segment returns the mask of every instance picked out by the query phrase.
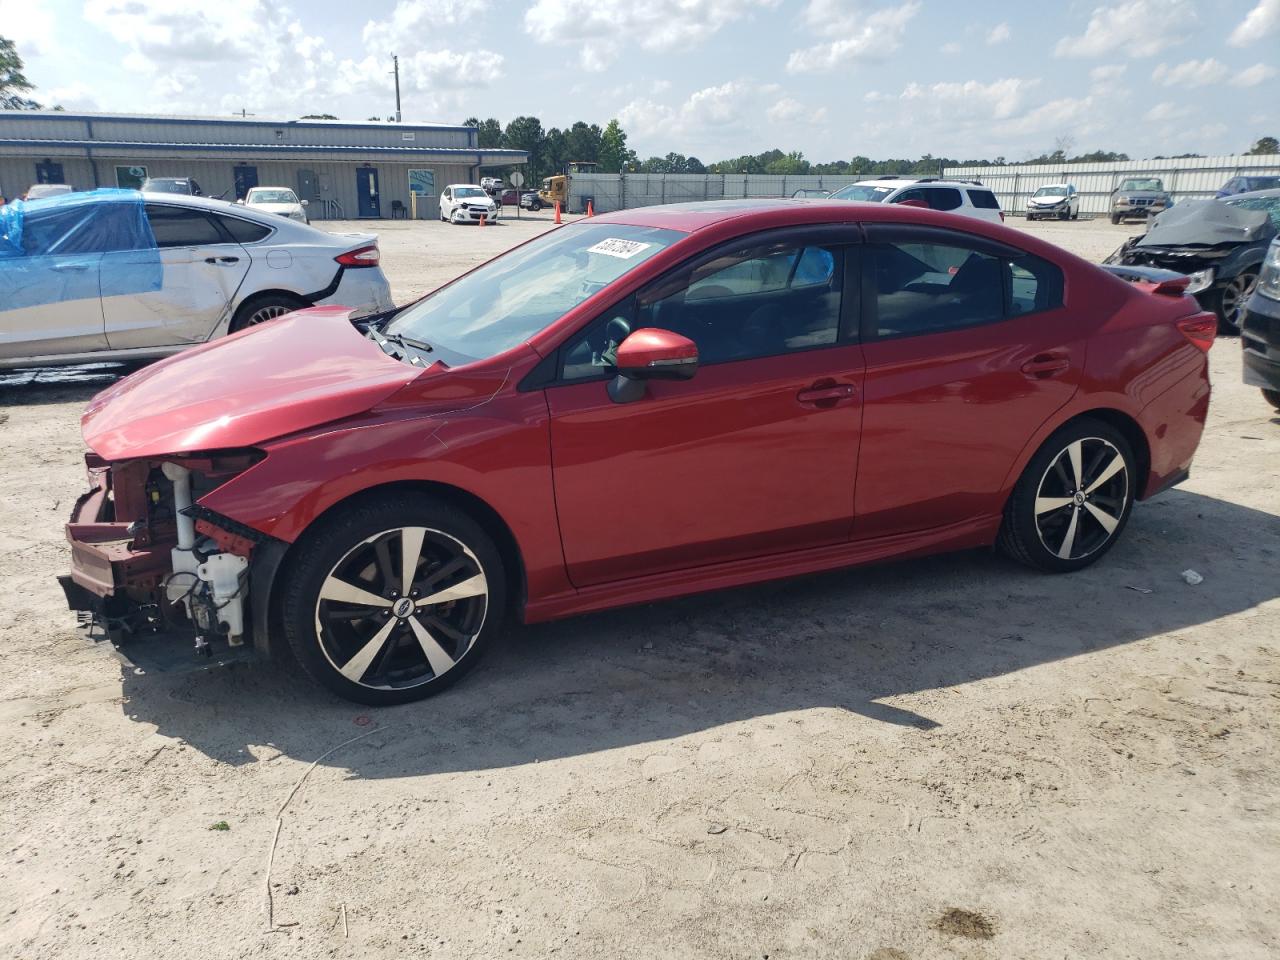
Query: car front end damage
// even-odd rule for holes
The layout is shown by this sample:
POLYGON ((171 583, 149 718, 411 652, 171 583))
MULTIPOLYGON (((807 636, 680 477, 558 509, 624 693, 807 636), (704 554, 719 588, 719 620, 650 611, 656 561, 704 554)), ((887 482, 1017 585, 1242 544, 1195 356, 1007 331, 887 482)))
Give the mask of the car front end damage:
POLYGON ((140 642, 151 638, 169 647, 168 660, 176 660, 174 646, 184 644, 194 655, 220 659, 238 658, 265 644, 265 609, 256 610, 259 629, 255 635, 250 560, 277 564, 285 546, 272 538, 200 506, 198 500, 263 458, 258 449, 109 462, 93 453, 85 455, 89 488, 77 501, 65 530, 71 549, 71 572, 59 578, 70 608, 79 613, 95 641, 110 641, 127 660, 137 663, 140 642))

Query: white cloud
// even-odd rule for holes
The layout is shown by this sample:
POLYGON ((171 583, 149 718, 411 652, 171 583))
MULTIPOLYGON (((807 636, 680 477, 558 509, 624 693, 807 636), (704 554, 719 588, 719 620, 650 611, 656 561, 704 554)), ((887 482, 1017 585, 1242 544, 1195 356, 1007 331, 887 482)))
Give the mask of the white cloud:
POLYGON ((85 83, 76 81, 66 85, 55 87, 40 91, 39 97, 40 101, 47 106, 57 105, 70 110, 94 111, 99 109, 95 88, 85 83))
POLYGON ((1156 104, 1144 114, 1143 119, 1149 122, 1164 122, 1185 119, 1191 112, 1187 106, 1178 104, 1171 101, 1163 101, 1156 104))
POLYGON ((1241 47, 1251 44, 1270 35, 1280 29, 1280 0, 1258 0, 1256 5, 1233 31, 1228 40, 1229 44, 1241 47))
POLYGON ((1277 68, 1263 63, 1259 63, 1239 71, 1230 81, 1234 85, 1240 87, 1252 87, 1257 86, 1277 75, 1277 68))
POLYGON ((775 124, 795 123, 810 124, 821 123, 827 119, 827 111, 826 107, 812 108, 791 97, 783 97, 766 111, 766 115, 771 122, 775 124))
POLYGON ((1211 57, 1203 60, 1189 60, 1171 67, 1161 62, 1153 71, 1151 79, 1165 86, 1179 86, 1192 88, 1206 86, 1221 82, 1227 78, 1229 71, 1226 65, 1211 57))
POLYGON ((949 54, 957 54, 961 52, 963 47, 959 42, 951 41, 944 44, 939 48, 941 52, 949 54))
POLYGON ((0 0, 0 22, 3 26, 3 35, 14 42, 20 56, 27 61, 33 57, 52 53, 58 32, 55 28, 55 19, 52 10, 37 3, 33 5, 29 0, 0 0))
POLYGON ((487 0, 399 0, 389 16, 383 20, 369 20, 363 29, 363 40, 370 53, 389 58, 391 53, 426 45, 428 38, 442 36, 439 28, 464 23, 471 17, 478 19, 488 6, 487 0))
POLYGON ((602 71, 618 57, 624 45, 635 45, 652 53, 693 49, 727 25, 748 16, 756 9, 776 6, 779 0, 739 0, 735 3, 726 3, 721 0, 649 0, 640 4, 629 0, 535 0, 524 15, 524 30, 539 43, 575 45, 579 47, 581 67, 590 71, 602 71))
POLYGON ((851 20, 830 25, 831 32, 840 35, 841 39, 793 51, 787 61, 786 68, 789 73, 829 72, 844 64, 857 62, 882 60, 900 48, 908 25, 921 8, 920 0, 911 0, 898 6, 880 9, 855 21, 851 20))
POLYGON ((1007 22, 1001 22, 991 29, 986 38, 987 45, 997 45, 1009 41, 1011 37, 1011 31, 1007 22))
POLYGON ((962 82, 941 82, 925 85, 913 82, 908 84, 899 96, 900 100, 913 102, 913 108, 942 113, 963 112, 978 112, 995 119, 1009 118, 1018 111, 1028 90, 1037 85, 1038 81, 1019 78, 1004 78, 988 83, 973 80, 962 82))
POLYGON ((1083 34, 1060 38, 1054 49, 1055 55, 1061 57, 1096 57, 1119 52, 1135 57, 1149 56, 1190 39, 1194 32, 1195 11, 1189 0, 1126 0, 1109 6, 1095 8, 1083 34))
POLYGON ((1127 71, 1127 65, 1123 64, 1112 64, 1095 67, 1090 70, 1090 78, 1093 83, 1104 83, 1113 81, 1118 79, 1127 71))

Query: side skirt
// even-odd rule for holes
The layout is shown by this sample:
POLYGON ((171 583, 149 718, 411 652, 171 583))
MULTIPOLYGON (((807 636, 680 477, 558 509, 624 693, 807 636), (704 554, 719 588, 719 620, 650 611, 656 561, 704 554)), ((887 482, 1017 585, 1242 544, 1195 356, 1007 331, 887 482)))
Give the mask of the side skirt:
POLYGON ((527 602, 523 617, 525 623, 535 623, 627 605, 638 604, 848 567, 988 546, 994 542, 1001 521, 999 516, 976 518, 941 528, 877 538, 669 572, 598 585, 527 602))

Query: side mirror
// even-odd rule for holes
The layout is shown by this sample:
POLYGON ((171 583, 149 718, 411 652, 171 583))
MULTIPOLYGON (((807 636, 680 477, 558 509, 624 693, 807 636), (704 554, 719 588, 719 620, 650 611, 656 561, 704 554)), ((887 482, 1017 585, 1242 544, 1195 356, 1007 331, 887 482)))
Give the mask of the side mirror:
POLYGON ((309 201, 305 199, 300 200, 301 206, 305 207, 309 206, 309 201))
POLYGON ((697 346, 690 339, 671 331, 655 328, 643 328, 630 334, 617 348, 615 358, 618 375, 608 386, 610 398, 619 404, 641 399, 645 393, 645 382, 649 380, 688 380, 695 375, 699 362, 697 346))

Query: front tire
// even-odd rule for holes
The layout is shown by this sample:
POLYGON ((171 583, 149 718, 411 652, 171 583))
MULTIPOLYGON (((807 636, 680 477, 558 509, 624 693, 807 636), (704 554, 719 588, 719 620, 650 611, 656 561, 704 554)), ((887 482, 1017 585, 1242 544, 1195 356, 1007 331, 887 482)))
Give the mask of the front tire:
POLYGON ((1233 278, 1221 287, 1212 291, 1209 297, 1212 311, 1217 315, 1220 327, 1235 333, 1240 332, 1246 302, 1255 288, 1258 276, 1256 273, 1245 271, 1233 278))
POLYGON ((305 673, 341 697, 364 704, 387 705, 416 701, 448 688, 475 665, 501 629, 505 615, 506 575, 498 550, 484 529, 469 515, 449 505, 420 496, 401 494, 365 500, 320 521, 293 549, 297 559, 286 572, 281 613, 288 642, 305 673))
POLYGON ((1280 412, 1280 390, 1262 389, 1262 393, 1265 400, 1280 412))
POLYGON ((1110 222, 1114 225, 1120 224, 1122 219, 1122 215, 1113 213, 1110 217, 1110 222))
POLYGON ((1086 418, 1070 423, 1048 439, 1027 466, 1008 500, 997 546, 1012 559, 1048 572, 1070 572, 1093 564, 1111 548, 1122 533, 1131 512, 1137 486, 1136 459, 1124 434, 1102 421, 1086 418))

